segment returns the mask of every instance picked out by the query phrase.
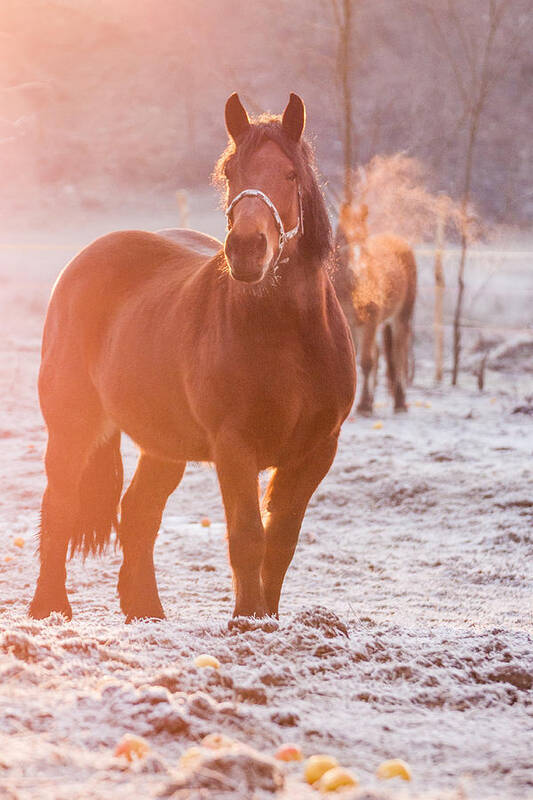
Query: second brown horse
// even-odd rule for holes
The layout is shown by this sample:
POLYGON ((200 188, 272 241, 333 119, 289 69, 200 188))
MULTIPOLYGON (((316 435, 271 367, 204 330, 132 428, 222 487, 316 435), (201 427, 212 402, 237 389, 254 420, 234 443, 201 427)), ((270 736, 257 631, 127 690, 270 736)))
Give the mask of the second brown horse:
POLYGON ((387 365, 388 386, 393 398, 395 411, 407 411, 406 390, 412 318, 415 304, 417 283, 417 270, 413 251, 404 239, 388 234, 369 236, 367 224, 368 208, 364 203, 358 208, 346 203, 341 206, 336 238, 337 270, 335 277, 336 291, 351 329, 363 378, 362 392, 356 409, 363 414, 372 413, 379 357, 379 348, 376 338, 378 328, 383 325, 383 342, 387 365))

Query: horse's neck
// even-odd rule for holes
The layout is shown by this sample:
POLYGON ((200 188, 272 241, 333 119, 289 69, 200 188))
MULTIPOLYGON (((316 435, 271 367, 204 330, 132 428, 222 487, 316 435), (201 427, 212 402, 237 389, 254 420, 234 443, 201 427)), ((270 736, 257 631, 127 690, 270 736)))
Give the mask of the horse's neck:
POLYGON ((371 260, 368 248, 367 239, 350 242, 349 244, 350 250, 350 262, 355 275, 363 275, 367 273, 371 263, 371 260))
POLYGON ((352 267, 354 269, 356 264, 361 260, 362 253, 363 247, 359 242, 352 242, 348 245, 349 249, 349 256, 352 267))
POLYGON ((276 278, 254 287, 244 287, 236 283, 228 276, 230 294, 234 302, 235 311, 253 326, 263 327, 266 318, 274 325, 279 324, 282 328, 304 320, 321 316, 324 312, 328 283, 328 279, 324 269, 317 265, 308 264, 303 260, 294 255, 287 263, 281 264, 276 278))

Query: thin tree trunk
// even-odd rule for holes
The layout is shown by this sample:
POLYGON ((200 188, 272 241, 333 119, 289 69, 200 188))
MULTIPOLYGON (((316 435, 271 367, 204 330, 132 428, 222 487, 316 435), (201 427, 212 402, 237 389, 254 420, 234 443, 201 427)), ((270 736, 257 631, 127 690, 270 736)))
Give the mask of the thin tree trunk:
POLYGON ((443 247, 444 243, 445 211, 440 207, 437 222, 435 245, 435 257, 434 266, 435 288, 434 321, 434 347, 435 369, 435 379, 436 383, 441 383, 443 376, 443 301, 445 286, 445 282, 442 261, 443 247))
POLYGON ((453 355, 452 386, 457 385, 460 364, 461 346, 461 322, 464 291, 464 277, 468 243, 468 206, 470 198, 474 148, 477 135, 479 117, 481 110, 478 104, 473 110, 470 127, 465 166, 465 176, 461 207, 461 250, 458 274, 458 286, 453 328, 453 355))
POLYGON ((183 189, 176 190, 176 199, 178 207, 179 215, 179 224, 181 228, 190 228, 189 214, 189 210, 188 197, 187 191, 183 189))
POLYGON ((340 30, 339 67, 341 82, 344 119, 344 198, 346 203, 351 203, 353 196, 353 141, 352 104, 350 80, 351 66, 352 0, 343 0, 343 16, 340 30))
POLYGON ((453 332, 453 358, 452 385, 456 387, 460 365, 461 343, 461 324, 462 308, 464 292, 464 273, 468 243, 466 234, 464 229, 466 225, 466 218, 464 215, 462 220, 461 245, 461 251, 458 275, 458 284, 456 304, 454 315, 453 332))
POLYGON ((489 90, 489 62, 495 35, 501 22, 502 15, 508 6, 507 0, 502 0, 499 4, 494 0, 490 0, 489 9, 489 28, 482 55, 479 79, 475 81, 476 100, 471 106, 469 134, 465 165, 465 176, 461 207, 462 218, 461 223, 461 252, 458 275, 458 289, 454 320, 452 386, 457 385, 460 364, 461 344, 461 320, 464 291, 464 276, 468 244, 468 206, 470 198, 473 164, 473 159, 480 118, 486 102, 489 90))

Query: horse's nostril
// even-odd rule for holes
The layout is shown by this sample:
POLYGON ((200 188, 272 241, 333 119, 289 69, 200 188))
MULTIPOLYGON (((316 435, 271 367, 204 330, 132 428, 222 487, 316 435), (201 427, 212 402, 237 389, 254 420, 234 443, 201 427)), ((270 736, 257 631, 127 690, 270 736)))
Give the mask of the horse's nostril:
POLYGON ((256 242, 257 252, 259 256, 263 256, 266 252, 267 246, 267 241, 266 237, 262 232, 257 234, 256 242))

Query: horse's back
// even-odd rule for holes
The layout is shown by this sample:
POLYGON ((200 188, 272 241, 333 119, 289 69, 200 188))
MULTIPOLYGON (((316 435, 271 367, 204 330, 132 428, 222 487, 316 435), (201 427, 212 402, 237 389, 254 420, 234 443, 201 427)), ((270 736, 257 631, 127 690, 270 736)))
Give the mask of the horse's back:
POLYGON ((48 425, 61 426, 61 414, 67 398, 72 408, 85 407, 86 417, 109 420, 149 451, 168 456, 170 446, 157 428, 157 419, 170 418, 174 439, 168 429, 165 436, 177 451, 179 442, 189 442, 192 460, 209 460, 209 449, 188 402, 184 386, 188 373, 187 354, 193 352, 196 333, 210 286, 217 284, 217 265, 212 249, 208 256, 189 246, 170 240, 158 234, 140 231, 121 231, 105 235, 87 246, 63 270, 52 293, 44 329, 39 389, 42 410, 48 425), (144 409, 149 401, 154 410, 141 425, 137 415, 138 408, 144 409), (180 410, 179 425, 168 409, 176 405, 180 410))
POLYGON ((401 259, 406 253, 411 252, 411 248, 408 242, 402 238, 393 234, 387 233, 372 235, 367 242, 367 248, 369 253, 375 258, 386 258, 392 256, 401 259))
MULTIPOLYGON (((138 230, 125 230, 110 233, 96 239, 77 254, 61 273, 54 288, 53 294, 90 295, 92 289, 100 293, 104 290, 113 294, 131 290, 140 284, 151 282, 157 276, 163 281, 168 278, 169 282, 198 269, 215 255, 214 245, 201 242, 202 234, 190 231, 190 236, 181 241, 156 233, 138 230)), ((218 251, 222 246, 218 242, 218 251)), ((210 237, 204 237, 214 242, 210 237)))
POLYGON ((67 340, 78 330, 80 336, 92 341, 99 341, 105 336, 110 321, 121 314, 121 309, 135 297, 141 304, 151 298, 164 298, 200 273, 202 269, 213 257, 213 249, 207 255, 193 248, 189 239, 189 246, 150 232, 132 230, 109 233, 95 240, 81 251, 64 269, 55 284, 49 304, 43 338, 43 354, 51 348, 62 347, 60 339, 67 340))
POLYGON ((193 251, 201 255, 211 257, 215 255, 223 249, 222 242, 211 236, 192 229, 182 228, 183 229, 170 228, 155 231, 157 235, 193 251))

